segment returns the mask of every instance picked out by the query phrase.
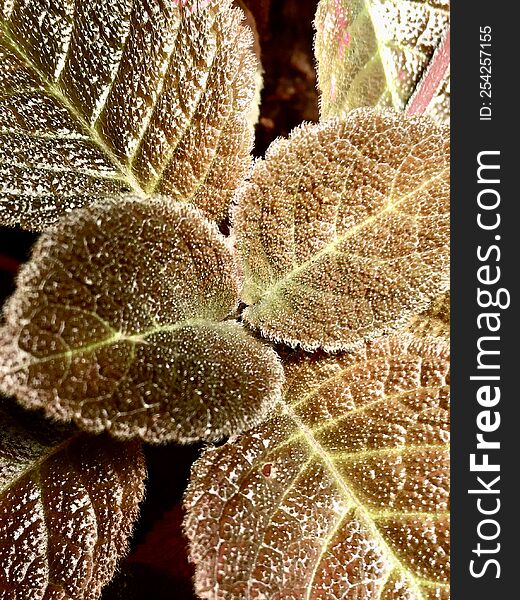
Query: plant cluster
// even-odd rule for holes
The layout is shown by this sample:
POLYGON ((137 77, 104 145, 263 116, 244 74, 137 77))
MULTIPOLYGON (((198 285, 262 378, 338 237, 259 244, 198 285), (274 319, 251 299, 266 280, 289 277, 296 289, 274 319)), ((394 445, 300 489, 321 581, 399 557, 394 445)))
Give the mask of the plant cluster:
POLYGON ((0 222, 41 231, 29 261, 19 271, 16 290, 5 305, 0 333, 0 421, 0 598, 96 600, 124 554, 146 487, 142 444, 210 442, 195 464, 184 501, 190 560, 196 565, 195 591, 202 599, 449 599, 449 164, 449 8, 447 0, 320 0, 317 13, 315 46, 321 99, 321 121, 299 125, 288 138, 275 140, 261 161, 250 158, 262 73, 242 11, 232 0, 102 0, 82 3, 71 0, 20 1, 1 4, 0 53, 0 222))

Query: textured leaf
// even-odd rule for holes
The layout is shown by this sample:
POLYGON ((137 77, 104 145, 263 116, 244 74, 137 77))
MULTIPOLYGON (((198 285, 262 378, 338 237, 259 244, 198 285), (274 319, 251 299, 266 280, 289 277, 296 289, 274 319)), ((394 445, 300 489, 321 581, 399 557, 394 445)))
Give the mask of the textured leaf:
POLYGON ((450 292, 448 291, 433 301, 426 311, 412 318, 408 327, 410 331, 417 335, 450 338, 450 292))
POLYGON ((223 446, 207 450, 195 465, 185 499, 188 515, 184 525, 190 540, 191 558, 196 564, 196 590, 202 598, 221 599, 265 598, 281 599, 445 600, 449 599, 449 547, 448 348, 444 343, 421 342, 407 335, 397 338, 383 338, 355 353, 330 358, 313 356, 300 359, 287 367, 287 387, 279 412, 263 424, 223 446))
POLYGON ((226 0, 218 2, 190 2, 151 0, 97 0, 85 3, 68 0, 41 0, 13 2, 7 0, 0 4, 3 26, 0 36, 0 222, 7 224, 21 223, 25 227, 40 229, 57 220, 60 214, 120 190, 142 194, 159 193, 200 206, 209 217, 219 220, 226 215, 232 194, 250 167, 251 130, 246 118, 251 109, 256 61, 251 49, 252 33, 241 24, 243 14, 226 0))
POLYGON ((126 553, 127 543, 144 491, 145 466, 139 446, 134 443, 123 445, 104 438, 91 439, 77 435, 72 437, 43 430, 41 426, 26 423, 26 417, 9 412, 4 401, 0 406, 2 429, 0 436, 0 598, 36 600, 93 600, 99 597, 102 586, 110 580, 120 557, 126 553))
POLYGON ((345 121, 332 120, 295 129, 289 140, 279 140, 272 145, 264 160, 257 163, 250 182, 241 191, 234 217, 238 249, 245 277, 242 298, 249 306, 244 313, 245 320, 269 338, 309 350, 323 348, 330 351, 353 348, 363 340, 404 325, 412 315, 425 309, 432 300, 449 287, 449 129, 435 126, 431 120, 423 117, 408 118, 401 114, 359 109, 350 113, 345 121))
POLYGON ((450 27, 445 30, 442 39, 434 53, 428 67, 425 71, 406 107, 406 113, 410 115, 415 114, 426 114, 430 116, 440 124, 450 124, 450 27))
POLYGON ((256 424, 279 395, 283 372, 274 351, 252 337, 241 325, 229 319, 237 306, 237 288, 232 258, 222 235, 193 208, 161 199, 140 200, 132 197, 72 212, 38 240, 31 260, 20 272, 17 291, 5 307, 6 324, 0 336, 0 363, 1 387, 27 407, 43 407, 49 416, 76 422, 80 427, 96 432, 106 429, 117 438, 139 437, 148 441, 214 439, 256 424))
MULTIPOLYGON (((317 30, 315 45, 318 67, 322 117, 343 116, 351 109, 366 106, 390 107, 403 111, 427 68, 449 22, 449 0, 321 0, 318 7, 315 24, 317 30)), ((436 91, 435 97, 428 111, 441 123, 449 123, 449 69, 436 91)))

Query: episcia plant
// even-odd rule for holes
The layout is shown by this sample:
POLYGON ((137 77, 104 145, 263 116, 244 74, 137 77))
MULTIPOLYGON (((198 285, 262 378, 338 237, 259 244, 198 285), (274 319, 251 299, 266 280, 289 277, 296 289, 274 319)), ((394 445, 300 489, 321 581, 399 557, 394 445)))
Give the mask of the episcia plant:
POLYGON ((141 444, 209 442, 193 469, 184 501, 189 557, 196 567, 194 589, 201 599, 270 599, 443 600, 449 597, 449 44, 449 7, 446 0, 320 0, 315 24, 317 68, 321 94, 321 121, 299 126, 252 165, 251 151, 261 69, 252 50, 253 36, 236 2, 190 0, 5 0, 0 6, 0 222, 41 231, 29 261, 19 271, 16 291, 5 304, 0 339, 0 422, 0 599, 97 599, 123 556, 144 495, 145 469, 141 444))

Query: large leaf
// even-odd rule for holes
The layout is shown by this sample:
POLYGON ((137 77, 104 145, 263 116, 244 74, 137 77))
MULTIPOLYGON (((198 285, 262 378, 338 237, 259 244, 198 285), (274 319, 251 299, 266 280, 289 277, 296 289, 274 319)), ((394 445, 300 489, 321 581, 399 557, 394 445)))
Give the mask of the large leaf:
MULTIPOLYGON (((316 32, 315 48, 318 64, 319 85, 321 90, 321 111, 324 118, 345 115, 350 109, 366 106, 392 107, 398 110, 403 110, 418 86, 449 24, 449 0, 320 0, 315 22, 316 32)), ((445 69, 444 75, 434 91, 431 106, 427 109, 440 123, 447 123, 449 118, 449 69, 445 69)))
POLYGON ((294 131, 289 140, 279 140, 272 145, 264 161, 257 162, 251 180, 242 190, 234 217, 238 248, 245 279, 241 298, 249 305, 244 314, 245 320, 271 339, 313 351, 320 347, 327 350, 352 349, 363 340, 404 325, 411 315, 422 310, 449 286, 449 130, 423 117, 406 118, 403 114, 357 109, 343 121, 333 119, 316 125, 306 125, 294 131))
POLYGON ((26 416, 10 411, 4 400, 0 407, 2 430, 0 434, 0 598, 36 600, 66 599, 75 600, 93 600, 99 597, 102 586, 110 580, 120 557, 126 553, 127 543, 144 491, 145 470, 143 457, 137 444, 120 444, 104 438, 91 439, 82 436, 51 432, 43 427, 41 422, 28 421, 26 416))
POLYGON ((279 394, 283 372, 274 351, 252 337, 241 325, 231 319, 238 302, 233 260, 222 235, 196 211, 188 206, 160 199, 119 199, 72 212, 38 240, 31 260, 20 272, 17 291, 5 307, 6 324, 0 335, 0 384, 5 392, 16 396, 26 407, 43 407, 48 415, 64 420, 72 419, 81 427, 97 432, 106 429, 119 439, 138 436, 148 441, 214 439, 256 424, 279 394))
POLYGON ((371 600, 447 600, 449 596, 449 552, 448 347, 442 343, 426 343, 405 335, 398 338, 383 338, 356 353, 335 357, 301 357, 287 367, 287 388, 278 412, 267 422, 223 446, 206 450, 194 467, 185 502, 188 513, 185 525, 191 546, 190 557, 196 564, 195 589, 202 598, 234 600, 249 598, 291 599, 340 598, 371 600))
POLYGON ((159 193, 200 206, 210 218, 219 219, 225 216, 234 190, 250 167, 251 127, 246 123, 254 92, 255 58, 251 50, 252 33, 241 24, 243 14, 226 0, 215 2, 188 2, 153 0, 99 0, 84 2, 69 0, 37 0, 13 2, 1 2, 0 57, 0 221, 5 224, 21 223, 25 227, 40 229, 55 221, 60 214, 116 191, 132 191, 141 195, 159 193))

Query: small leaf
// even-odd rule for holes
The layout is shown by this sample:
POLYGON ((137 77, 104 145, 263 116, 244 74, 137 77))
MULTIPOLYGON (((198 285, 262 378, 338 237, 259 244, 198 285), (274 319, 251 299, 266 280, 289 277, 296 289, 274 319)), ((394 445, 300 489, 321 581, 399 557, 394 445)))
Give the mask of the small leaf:
MULTIPOLYGON (((315 49, 318 65, 319 86, 321 90, 321 109, 322 117, 344 116, 351 109, 367 106, 391 107, 397 110, 404 110, 427 68, 449 24, 449 0, 416 0, 412 2, 405 0, 320 0, 315 22, 316 32, 315 49)), ((449 124, 449 69, 438 90, 431 111, 440 123, 449 124)))
POLYGON ((423 117, 410 118, 398 113, 359 109, 350 113, 345 121, 331 120, 315 125, 305 125, 294 131, 289 140, 279 140, 272 145, 264 161, 257 162, 251 180, 241 191, 234 217, 238 251, 244 272, 243 301, 250 306, 244 312, 244 319, 269 339, 310 350, 321 348, 330 351, 354 349, 361 341, 404 326, 411 316, 421 311, 449 286, 449 129, 435 126, 431 120, 423 117))
POLYGON ((1 388, 29 408, 43 407, 48 415, 61 420, 72 420, 81 427, 97 433, 105 429, 118 438, 140 437, 148 441, 214 439, 256 424, 279 395, 283 374, 275 352, 251 336, 241 325, 231 320, 238 301, 233 260, 222 235, 193 208, 167 200, 127 198, 95 205, 69 214, 41 237, 34 248, 32 260, 20 270, 17 291, 5 307, 6 324, 0 336, 1 388))
POLYGON ((260 426, 221 447, 208 449, 195 464, 185 499, 187 511, 185 526, 190 542, 190 558, 196 565, 195 587, 201 598, 236 600, 244 598, 332 598, 442 600, 449 599, 449 472, 448 425, 449 414, 448 345, 426 342, 404 335, 379 340, 352 354, 330 357, 315 355, 297 359, 287 366, 287 387, 279 411, 260 426))
POLYGON ((437 298, 433 301, 426 311, 412 318, 408 326, 409 330, 416 335, 421 336, 443 337, 448 340, 450 336, 450 292, 448 291, 437 298))
POLYGON ((0 407, 1 432, 0 439, 0 597, 45 600, 57 598, 96 600, 102 588, 111 578, 119 560, 126 552, 127 544, 144 492, 145 465, 139 445, 132 443, 124 445, 104 438, 91 439, 84 436, 51 433, 17 412, 10 412, 4 400, 0 407))
POLYGON ((252 33, 241 24, 243 13, 227 1, 194 3, 155 0, 75 2, 71 0, 35 0, 31 2, 4 2, 0 43, 0 223, 41 229, 57 220, 61 214, 115 192, 130 191, 142 195, 157 193, 197 205, 213 220, 225 218, 233 192, 250 168, 251 131, 247 121, 255 88, 256 61, 251 49, 252 33))

